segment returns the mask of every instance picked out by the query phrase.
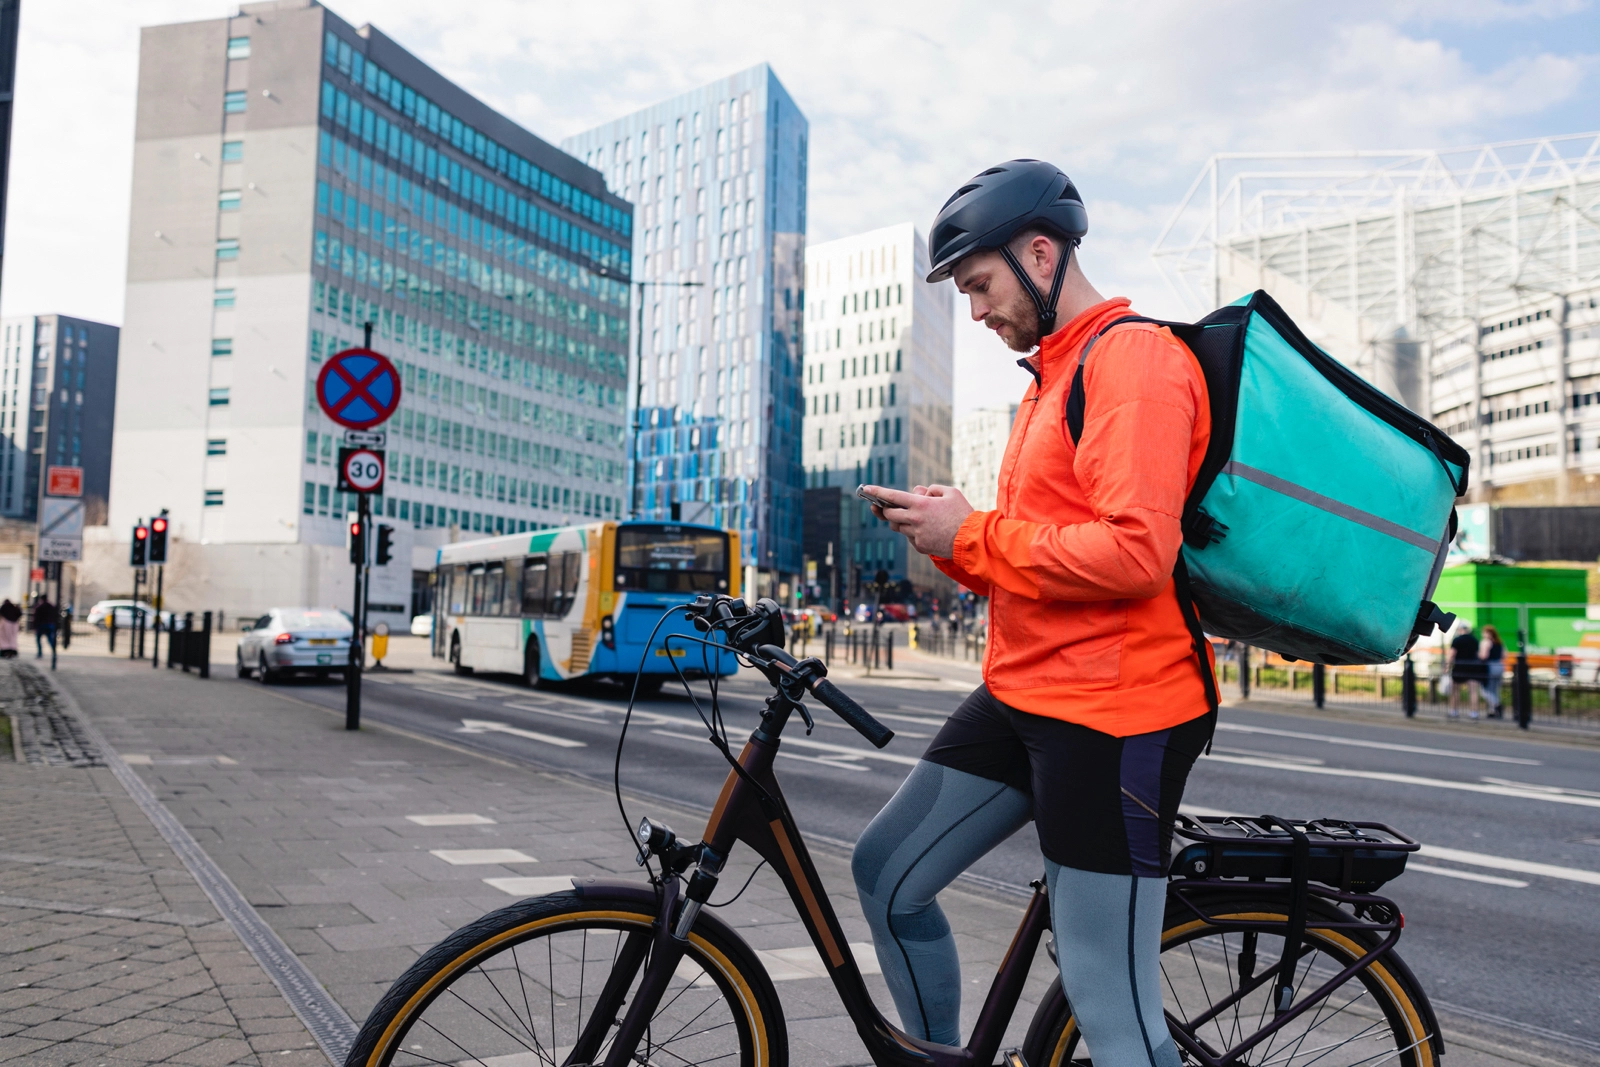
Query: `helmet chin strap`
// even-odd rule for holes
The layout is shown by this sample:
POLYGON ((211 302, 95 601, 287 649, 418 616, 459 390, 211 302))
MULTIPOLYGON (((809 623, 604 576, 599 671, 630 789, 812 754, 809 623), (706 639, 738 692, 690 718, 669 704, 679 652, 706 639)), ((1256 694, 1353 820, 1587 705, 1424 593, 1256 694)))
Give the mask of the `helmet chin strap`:
POLYGON ((999 250, 1027 293, 1035 304, 1038 315, 1041 340, 1055 331, 1056 308, 1064 280, 1065 272, 1073 250, 1080 243, 1074 239, 1065 241, 1065 251, 1058 258, 1048 299, 1046 300, 1007 243, 1000 245, 999 250))

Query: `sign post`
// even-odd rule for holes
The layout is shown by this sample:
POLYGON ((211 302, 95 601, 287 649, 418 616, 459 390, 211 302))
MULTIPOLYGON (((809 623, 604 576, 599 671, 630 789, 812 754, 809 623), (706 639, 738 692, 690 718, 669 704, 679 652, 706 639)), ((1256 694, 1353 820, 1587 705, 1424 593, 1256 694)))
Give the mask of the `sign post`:
POLYGON ((372 349, 372 322, 364 323, 364 346, 346 349, 330 357, 317 378, 316 392, 319 403, 327 417, 347 428, 345 446, 339 450, 338 489, 358 496, 357 528, 350 531, 354 575, 353 631, 346 674, 347 691, 346 730, 360 729, 361 674, 364 663, 368 572, 370 559, 371 496, 383 491, 385 472, 384 434, 378 429, 397 410, 401 398, 402 380, 392 361, 372 349))

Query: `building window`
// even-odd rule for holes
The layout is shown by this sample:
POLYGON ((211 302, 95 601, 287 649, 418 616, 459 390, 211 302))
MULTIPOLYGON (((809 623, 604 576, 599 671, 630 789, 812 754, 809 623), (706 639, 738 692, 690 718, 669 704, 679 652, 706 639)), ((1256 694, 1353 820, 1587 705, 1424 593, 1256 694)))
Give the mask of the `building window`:
POLYGON ((229 356, 233 354, 233 343, 231 338, 213 338, 211 344, 211 355, 215 357, 218 356, 229 356))
POLYGON ((244 59, 250 57, 250 37, 232 37, 228 39, 226 55, 227 59, 244 59))
POLYGON ((239 241, 235 238, 223 238, 216 241, 216 259, 221 260, 237 260, 239 252, 239 241))
POLYGON ((304 485, 304 492, 303 513, 307 515, 313 515, 315 512, 315 495, 316 487, 314 483, 307 481, 304 485))
POLYGON ((222 142, 221 156, 222 162, 237 162, 242 160, 243 146, 242 139, 222 142))
POLYGON ((228 388, 224 387, 222 388, 212 388, 209 392, 209 406, 228 406, 230 403, 230 392, 228 388))
POLYGON ((243 90, 225 92, 224 98, 224 113, 241 113, 247 110, 247 93, 243 90))
POLYGON ((219 288, 214 291, 214 307, 219 308, 233 308, 235 305, 235 290, 231 288, 219 288))
POLYGON ((208 439, 207 443, 206 452, 207 456, 225 456, 227 453, 227 446, 226 439, 208 439))
POLYGON ((224 490, 220 489, 206 489, 204 497, 204 507, 211 507, 222 506, 224 502, 224 490))
POLYGON ((219 210, 225 212, 235 211, 239 210, 241 201, 241 194, 239 190, 222 190, 219 195, 219 210))

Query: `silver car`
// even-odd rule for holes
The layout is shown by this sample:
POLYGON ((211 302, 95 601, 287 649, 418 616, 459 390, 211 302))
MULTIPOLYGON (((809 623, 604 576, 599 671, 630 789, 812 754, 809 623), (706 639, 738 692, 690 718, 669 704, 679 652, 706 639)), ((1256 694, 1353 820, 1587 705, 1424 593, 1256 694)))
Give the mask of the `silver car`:
POLYGON ((255 676, 264 684, 270 684, 285 676, 297 673, 310 673, 325 679, 332 673, 342 673, 349 661, 352 626, 344 612, 329 608, 274 608, 254 622, 240 640, 237 653, 237 673, 240 678, 255 676))

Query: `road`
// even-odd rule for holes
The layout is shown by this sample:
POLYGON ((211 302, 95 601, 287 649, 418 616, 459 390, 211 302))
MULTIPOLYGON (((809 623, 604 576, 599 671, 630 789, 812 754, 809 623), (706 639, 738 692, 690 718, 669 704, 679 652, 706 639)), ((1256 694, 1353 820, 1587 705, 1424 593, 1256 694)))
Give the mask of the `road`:
MULTIPOLYGON (((1503 1044, 1536 1048, 1557 1062, 1600 1061, 1600 748, 1520 739, 1465 726, 1450 732, 1255 707, 1224 708, 1213 751, 1193 771, 1183 807, 1194 813, 1261 813, 1383 821, 1425 842, 1403 878, 1386 888, 1407 915, 1401 951, 1433 998, 1446 1026, 1491 1036, 1503 1044)), ((367 676, 363 709, 367 718, 513 760, 609 783, 626 701, 603 689, 580 692, 529 691, 510 678, 423 671, 367 676)), ((892 683, 851 679, 842 686, 898 732, 894 742, 878 753, 819 706, 817 728, 808 738, 797 721, 788 730, 778 765, 784 789, 803 831, 847 846, 891 795, 947 714, 959 704, 965 688, 953 680, 892 683)), ((638 706, 626 738, 621 772, 627 789, 709 808, 727 771, 687 699, 666 697, 638 706)), ((1042 871, 1035 837, 1027 828, 988 855, 972 872, 994 888, 1021 887, 1042 871)), ((756 721, 766 689, 750 671, 722 686, 721 705, 735 751, 756 721)), ((333 708, 343 708, 343 686, 294 682, 293 696, 333 708)), ((628 812, 633 821, 648 811, 648 801, 634 800, 628 812)))

